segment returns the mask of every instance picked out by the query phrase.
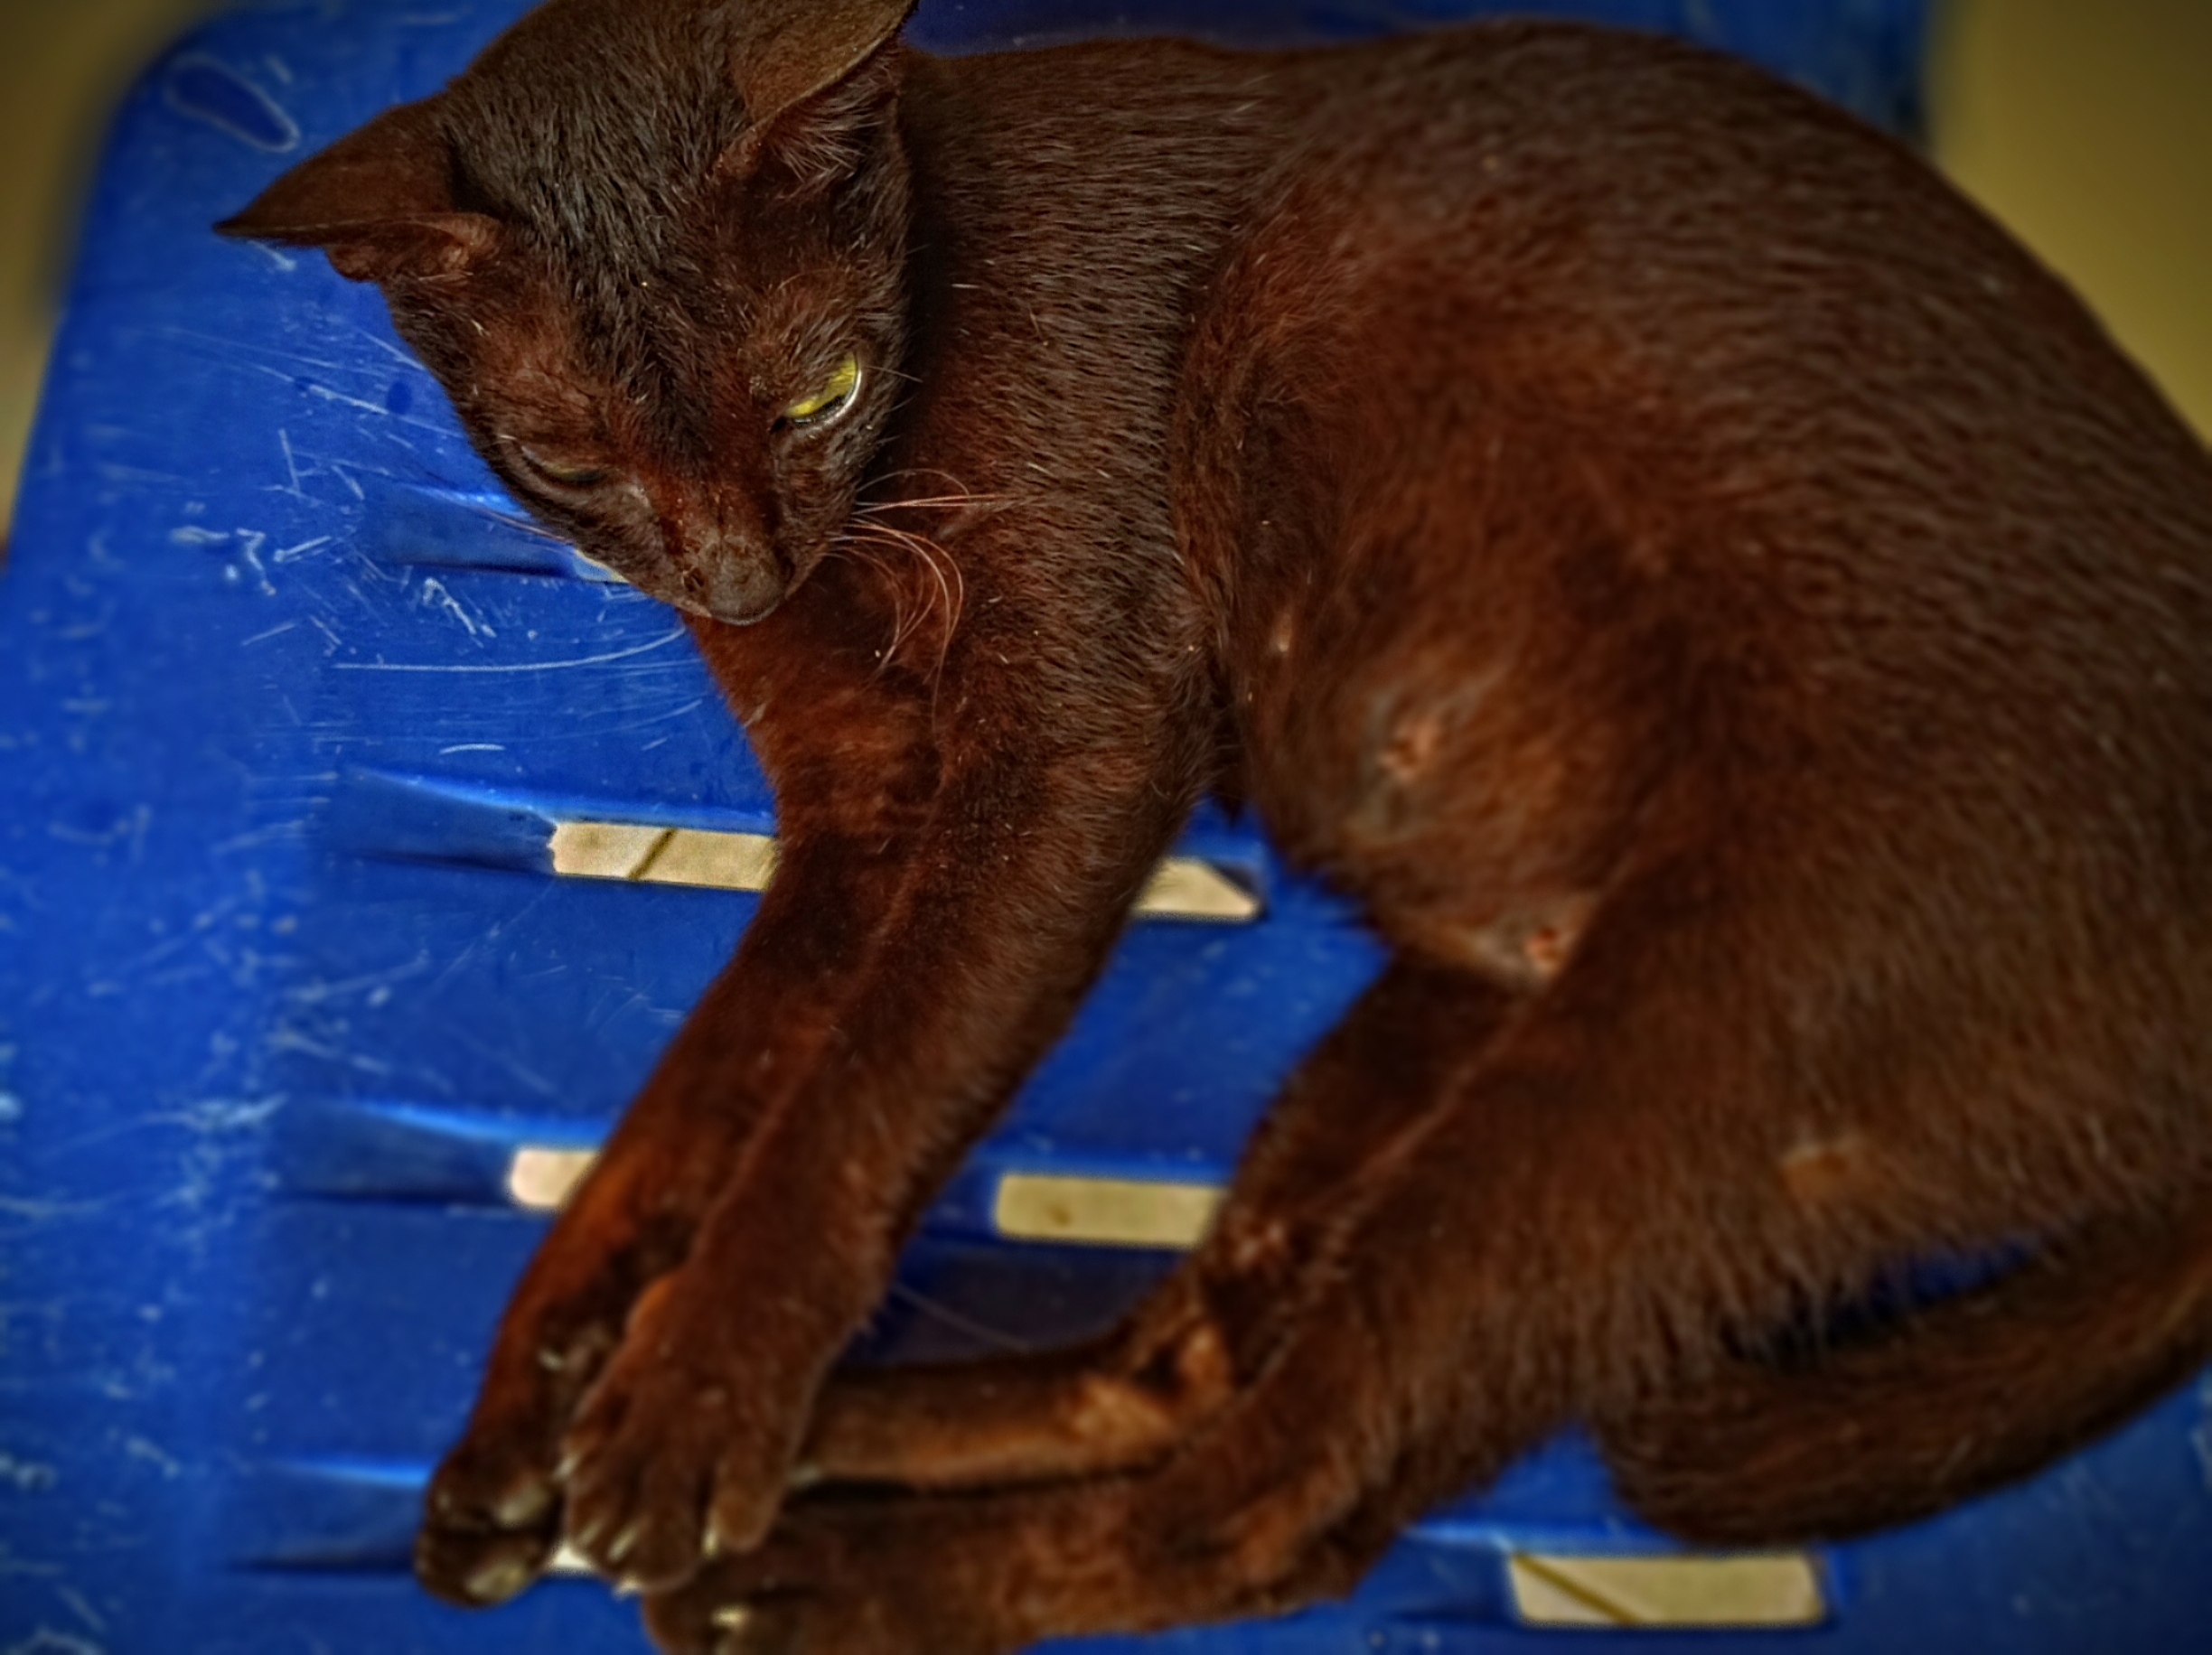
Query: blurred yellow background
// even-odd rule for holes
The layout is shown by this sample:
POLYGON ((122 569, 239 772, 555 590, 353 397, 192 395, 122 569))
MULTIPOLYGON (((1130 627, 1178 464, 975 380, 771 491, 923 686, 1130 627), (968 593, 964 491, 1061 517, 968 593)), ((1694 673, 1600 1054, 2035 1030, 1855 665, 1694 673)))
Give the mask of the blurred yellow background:
POLYGON ((1937 31, 1930 92, 1936 160, 1957 182, 2076 286, 2124 348, 2151 371, 2201 435, 2212 436, 2212 0, 1954 0, 1937 31))
MULTIPOLYGON (((2082 290, 2123 344, 2151 370, 2200 433, 2212 433, 2212 0, 1951 0, 1938 15, 1930 97, 1936 157, 1947 171, 2082 290)), ((9 510, 60 293, 64 288, 75 215, 107 113, 140 64, 196 16, 219 8, 211 0, 0 0, 0 514, 9 510)))

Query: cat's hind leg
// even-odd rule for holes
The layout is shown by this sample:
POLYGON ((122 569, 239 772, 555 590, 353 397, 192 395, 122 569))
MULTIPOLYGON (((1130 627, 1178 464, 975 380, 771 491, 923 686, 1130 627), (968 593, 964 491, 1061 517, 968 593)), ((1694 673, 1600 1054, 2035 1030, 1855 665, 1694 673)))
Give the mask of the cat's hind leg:
POLYGON ((2193 1208, 2147 1211, 2090 1223, 1998 1278, 1905 1316, 1868 1337, 1782 1365, 1732 1361, 1701 1385, 1654 1397, 1596 1428, 1623 1497, 1650 1520, 1687 1538, 1713 1544, 1756 1545, 1839 1538, 1917 1518, 2026 1474, 2121 1421, 2212 1358, 2212 1200, 2201 1195, 2193 1208))
MULTIPOLYGON (((920 1596, 933 1571, 964 1573, 973 1567, 973 1547, 991 1541, 991 1505, 1004 1522, 1004 1503, 961 1496, 876 1490, 793 1502, 765 1549, 757 1554, 710 1566, 683 1589, 646 1599, 645 1620, 657 1648, 672 1655, 796 1655, 811 1649, 865 1651, 907 1646, 939 1655, 960 1655, 969 1648, 956 1629, 918 1628, 910 1646, 873 1627, 855 1633, 817 1623, 808 1588, 826 1593, 834 1570, 886 1567, 910 1577, 904 1585, 920 1596)), ((1298 1552, 1294 1562, 1247 1591, 1214 1602, 1210 1612, 1216 1619, 1268 1616, 1348 1594, 1410 1521, 1440 1496, 1428 1468, 1416 1462, 1298 1552)), ((1054 1503, 1033 1494, 1027 1503, 1039 1511, 1054 1503)))
POLYGON ((1376 1407, 1361 1384, 1364 1340, 1293 1340, 1279 1380, 1233 1399, 1192 1445, 1147 1472, 1009 1490, 927 1494, 824 1493, 792 1503, 758 1551, 711 1560, 686 1586, 647 1599, 647 1624, 660 1648, 689 1655, 997 1655, 1045 1636, 1103 1630, 1137 1631, 1249 1612, 1261 1604, 1350 1581, 1291 1582, 1300 1560, 1359 1504, 1373 1468, 1363 1463, 1365 1433, 1341 1427, 1376 1407))
POLYGON ((804 1482, 876 1482, 935 1488, 1045 1481, 1130 1469, 1160 1457, 1229 1398, 1239 1378, 1259 1371, 1296 1318, 1301 1294, 1356 1202, 1363 1178, 1385 1175, 1394 1145, 1449 1095, 1449 1080, 1495 1036, 1516 996, 1466 972, 1401 958, 1392 962, 1298 1068, 1255 1134, 1218 1219, 1198 1248, 1110 1335, 1083 1346, 945 1365, 854 1370, 833 1377, 818 1401, 801 1468, 804 1482))

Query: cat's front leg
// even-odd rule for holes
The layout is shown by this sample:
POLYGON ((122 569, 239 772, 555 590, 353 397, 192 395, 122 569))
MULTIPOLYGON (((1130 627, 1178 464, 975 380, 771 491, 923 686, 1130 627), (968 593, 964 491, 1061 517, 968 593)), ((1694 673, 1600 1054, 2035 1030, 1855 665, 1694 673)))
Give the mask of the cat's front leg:
POLYGON ((863 918, 890 902, 900 867, 877 846, 823 840, 786 861, 789 874, 766 893, 736 957, 701 998, 537 1250, 502 1316, 466 1430, 433 1475, 416 1547, 416 1573, 436 1594, 466 1605, 501 1602, 536 1579, 558 1543, 562 1523, 561 1440, 580 1402, 622 1341, 642 1295, 685 1258, 701 1219, 729 1183, 758 1124, 815 1070, 839 1017, 836 986, 858 976, 867 937, 863 918))
MULTIPOLYGON (((811 1064, 763 1115, 736 1173, 706 1213, 682 1266, 636 1306, 618 1349, 565 1436, 567 1538, 590 1563, 614 1578, 661 1586, 685 1578, 708 1549, 741 1550, 764 1534, 782 1500, 820 1379, 882 1295, 900 1241, 920 1207, 1064 1024, 1186 802, 1180 788, 1143 786, 1132 799, 1120 782, 1155 770, 1164 743, 1150 731, 1146 745, 1055 758, 1030 752, 972 767, 933 802, 925 827, 882 854, 898 872, 857 923, 861 958, 841 981, 831 1033, 811 1064)), ((834 908, 839 893, 801 884, 810 840, 801 820, 776 883, 834 908)))

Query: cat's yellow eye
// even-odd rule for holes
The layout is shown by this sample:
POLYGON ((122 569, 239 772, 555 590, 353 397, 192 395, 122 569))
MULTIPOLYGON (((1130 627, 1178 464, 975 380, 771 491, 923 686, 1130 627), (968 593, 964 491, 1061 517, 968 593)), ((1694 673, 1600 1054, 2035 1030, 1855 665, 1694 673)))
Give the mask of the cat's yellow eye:
POLYGON ((516 449, 530 469, 544 480, 563 487, 576 489, 589 488, 604 481, 609 473, 606 467, 590 463, 559 460, 542 453, 525 444, 516 444, 516 449))
POLYGON ((841 412, 852 400, 860 381, 860 368, 856 356, 848 351, 839 360, 828 378, 812 392, 786 407, 783 416, 795 424, 819 423, 841 412))

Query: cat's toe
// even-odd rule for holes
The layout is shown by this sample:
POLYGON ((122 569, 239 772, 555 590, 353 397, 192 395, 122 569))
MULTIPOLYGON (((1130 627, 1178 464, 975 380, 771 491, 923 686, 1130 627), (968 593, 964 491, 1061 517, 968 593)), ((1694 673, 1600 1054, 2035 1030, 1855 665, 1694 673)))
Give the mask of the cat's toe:
POLYGON ((648 1635, 661 1655, 963 1655, 958 1650, 886 1636, 881 1606, 867 1584, 848 1577, 835 1550, 822 1545, 832 1537, 812 1525, 783 1525, 755 1552, 711 1561, 680 1589, 645 1596, 642 1617, 648 1635))
MULTIPOLYGON (((672 1586, 690 1577, 709 1551, 737 1548, 710 1526, 721 1508, 715 1491, 731 1478, 727 1464, 743 1433, 727 1389, 689 1370, 663 1363, 625 1371, 619 1364, 581 1410, 566 1440, 567 1534, 570 1544, 595 1570, 625 1585, 650 1591, 672 1586)), ((757 1539, 762 1522, 744 1540, 757 1539)), ((780 1491, 780 1482, 768 1480, 764 1486, 780 1491)))
POLYGON ((560 1528, 560 1501, 549 1473, 524 1458, 478 1450, 466 1443, 442 1464, 429 1485, 414 1551, 414 1569, 424 1587, 438 1597, 463 1606, 486 1606, 506 1601, 537 1580, 551 1557, 560 1528))
POLYGON ((708 1477, 694 1456, 700 1450, 680 1435, 651 1445, 614 1444, 581 1454, 570 1490, 567 1533, 571 1548, 595 1571, 625 1587, 649 1590, 678 1585, 695 1572, 703 1555, 708 1477))
POLYGON ((792 1598, 725 1602, 710 1594, 690 1594, 679 1597, 647 1598, 643 1617, 648 1635, 661 1655, 805 1655, 820 1645, 810 1633, 816 1618, 808 1601, 792 1598))
POLYGON ((948 1546, 958 1557, 973 1558, 939 1507, 894 1497, 800 1502, 787 1508, 765 1539, 747 1553, 716 1557, 680 1588, 647 1594, 643 1605, 645 1630, 662 1655, 1003 1655, 1029 1640, 1015 1631, 996 1592, 974 1589, 996 1572, 948 1566, 948 1546))
POLYGON ((718 1338, 725 1318, 687 1317, 676 1295, 663 1291, 641 1302, 621 1346, 568 1426, 560 1455, 567 1540, 590 1566, 616 1582, 651 1592, 688 1580, 705 1557, 751 1550, 766 1535, 781 1505, 799 1429, 745 1381, 745 1351, 718 1338))

